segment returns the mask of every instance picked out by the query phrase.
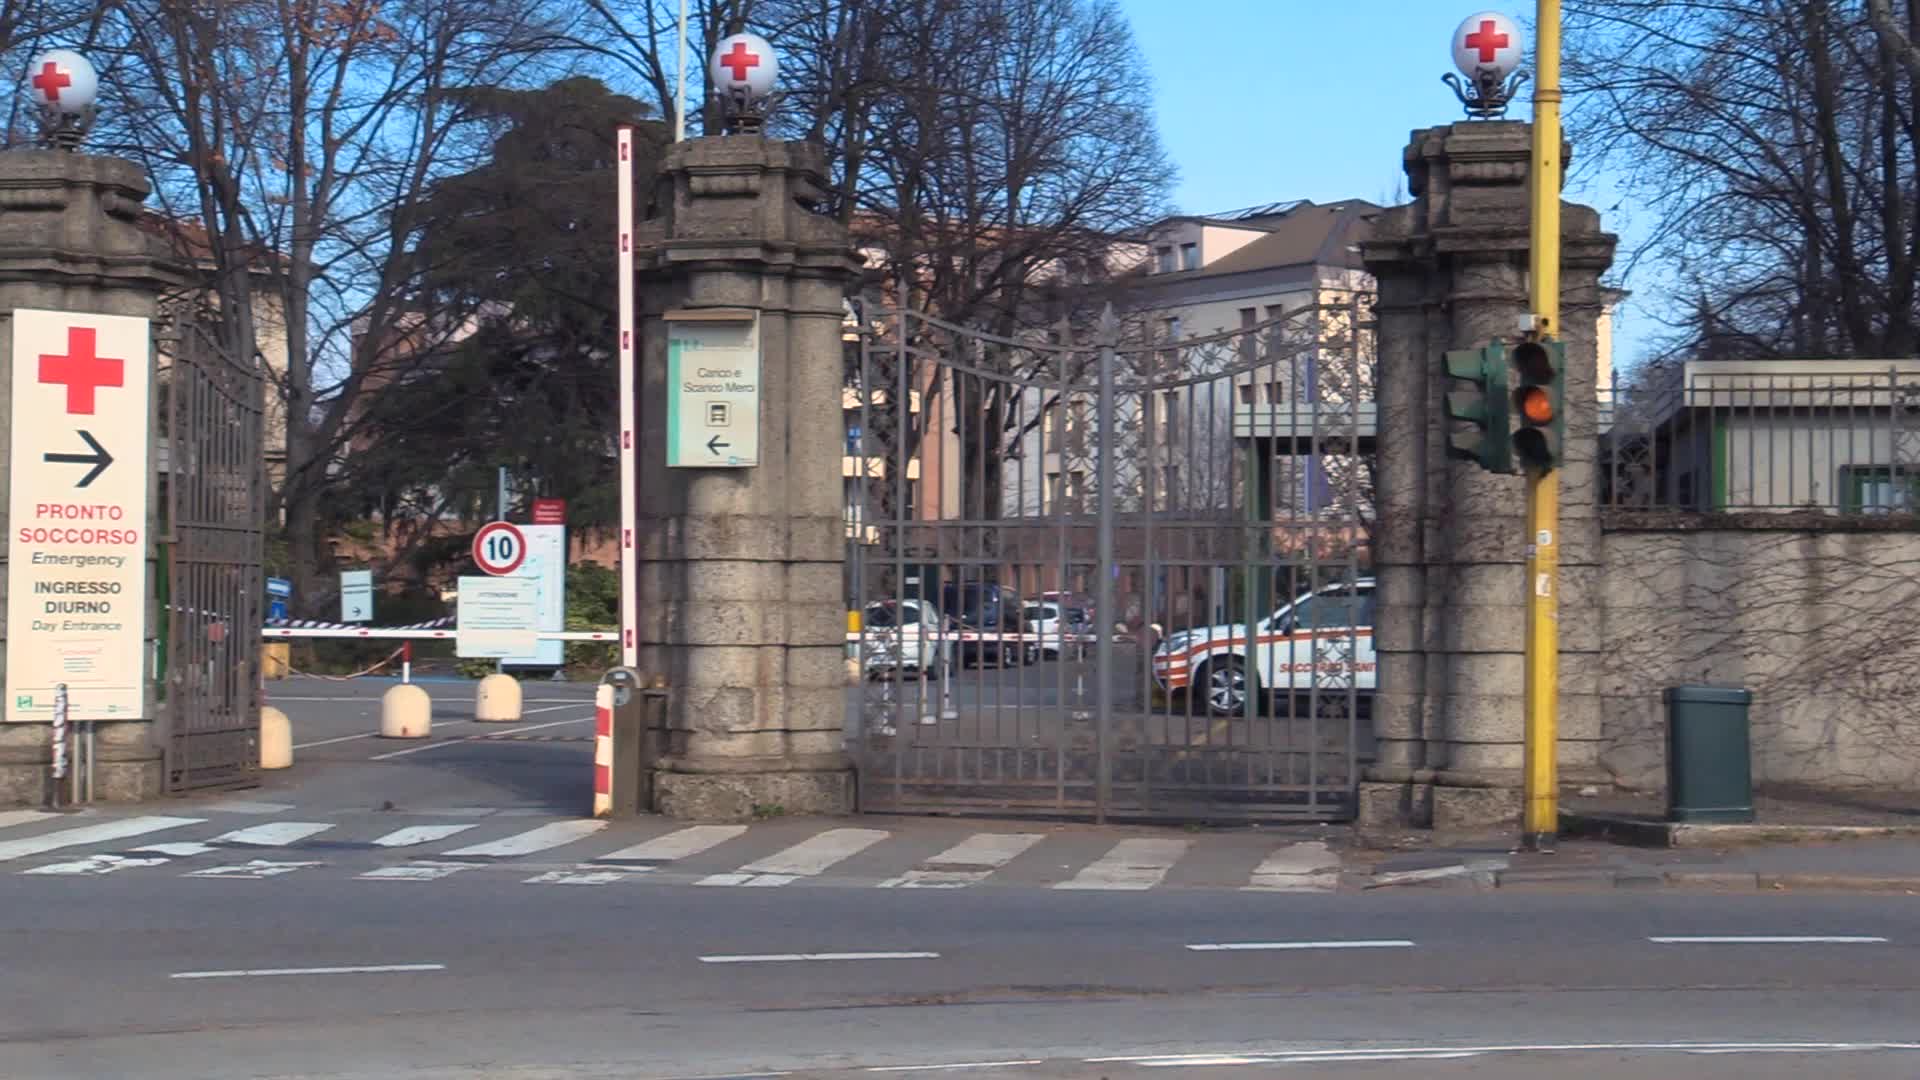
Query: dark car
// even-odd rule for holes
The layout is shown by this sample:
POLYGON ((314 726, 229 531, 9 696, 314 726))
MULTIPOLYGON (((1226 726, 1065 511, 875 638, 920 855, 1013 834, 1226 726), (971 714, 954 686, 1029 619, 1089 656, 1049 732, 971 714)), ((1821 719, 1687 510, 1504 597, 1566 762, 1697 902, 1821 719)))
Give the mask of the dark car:
MULTIPOLYGON (((1025 606, 1018 593, 1010 587, 991 583, 975 582, 971 583, 948 583, 942 588, 940 609, 957 620, 964 631, 1017 635, 1026 630, 1022 618, 1025 606)), ((1011 639, 996 641, 963 641, 958 652, 961 666, 980 665, 1011 667, 1037 658, 1038 646, 1011 639)))

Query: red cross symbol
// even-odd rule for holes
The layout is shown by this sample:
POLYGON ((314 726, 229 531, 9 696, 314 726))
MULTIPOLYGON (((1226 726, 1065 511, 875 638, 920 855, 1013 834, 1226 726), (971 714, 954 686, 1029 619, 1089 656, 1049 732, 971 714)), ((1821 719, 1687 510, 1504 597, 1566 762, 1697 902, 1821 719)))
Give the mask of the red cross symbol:
POLYGON ((1468 35, 1465 40, 1465 47, 1470 50, 1478 50, 1478 60, 1484 64, 1491 64, 1496 58, 1498 50, 1506 48, 1509 44, 1509 38, 1507 34, 1497 32, 1497 23, 1492 20, 1483 20, 1477 31, 1468 35))
POLYGON ((729 54, 722 56, 719 61, 721 66, 729 68, 734 81, 746 81, 748 69, 759 66, 760 60, 758 56, 750 52, 745 42, 735 41, 729 54))
POLYGON ((95 392, 99 387, 123 387, 125 360, 96 355, 96 329, 84 327, 71 327, 68 331, 67 355, 39 355, 38 382, 45 384, 64 384, 66 388, 66 412, 70 414, 93 415, 95 410, 95 392))
POLYGON ((43 93, 47 102, 58 102, 60 89, 72 85, 71 75, 62 71, 53 61, 47 61, 41 71, 31 79, 32 85, 43 93))

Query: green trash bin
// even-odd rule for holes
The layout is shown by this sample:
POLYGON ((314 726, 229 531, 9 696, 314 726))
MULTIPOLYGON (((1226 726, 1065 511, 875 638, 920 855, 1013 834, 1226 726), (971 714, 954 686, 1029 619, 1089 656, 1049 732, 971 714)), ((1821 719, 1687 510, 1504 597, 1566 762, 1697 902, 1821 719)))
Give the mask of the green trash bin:
POLYGON ((1729 823, 1754 821, 1749 730, 1750 691, 1737 688, 1705 686, 1670 686, 1664 694, 1668 717, 1667 738, 1668 820, 1679 822, 1729 823))

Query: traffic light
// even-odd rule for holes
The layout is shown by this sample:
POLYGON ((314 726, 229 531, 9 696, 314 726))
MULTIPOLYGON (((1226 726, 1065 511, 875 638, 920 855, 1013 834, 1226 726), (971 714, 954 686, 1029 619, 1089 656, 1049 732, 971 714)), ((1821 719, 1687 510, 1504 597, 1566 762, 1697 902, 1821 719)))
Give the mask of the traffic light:
POLYGON ((1562 342, 1549 338, 1527 340, 1514 347, 1511 354, 1514 374, 1513 411, 1517 423, 1512 434, 1513 453, 1525 467, 1543 470, 1558 468, 1562 458, 1565 425, 1564 398, 1565 349, 1562 342))
POLYGON ((1446 374, 1456 382, 1446 395, 1445 406, 1450 423, 1449 455, 1473 461, 1493 473, 1513 472, 1509 424, 1508 368, 1503 345, 1494 343, 1480 349, 1448 351, 1444 358, 1446 374))

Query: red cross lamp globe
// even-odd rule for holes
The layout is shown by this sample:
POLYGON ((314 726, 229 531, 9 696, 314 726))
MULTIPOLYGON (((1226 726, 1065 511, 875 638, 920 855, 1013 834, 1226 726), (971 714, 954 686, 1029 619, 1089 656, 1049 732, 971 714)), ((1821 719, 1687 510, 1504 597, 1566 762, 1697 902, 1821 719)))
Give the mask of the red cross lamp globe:
POLYGON ((80 114, 95 102, 98 89, 97 73, 91 63, 74 50, 52 49, 41 53, 32 60, 25 84, 25 91, 30 102, 37 107, 48 108, 64 114, 80 114))
POLYGON ((1482 70, 1491 69, 1503 80, 1520 66, 1524 50, 1524 42, 1518 26, 1510 17, 1498 12, 1488 11, 1469 16, 1456 29, 1453 39, 1453 59, 1459 70, 1468 77, 1474 77, 1482 70))
POLYGON ((744 91, 754 98, 764 97, 773 89, 778 67, 777 55, 765 39, 750 33, 738 33, 719 41, 710 64, 710 75, 716 87, 725 92, 744 91))

